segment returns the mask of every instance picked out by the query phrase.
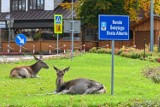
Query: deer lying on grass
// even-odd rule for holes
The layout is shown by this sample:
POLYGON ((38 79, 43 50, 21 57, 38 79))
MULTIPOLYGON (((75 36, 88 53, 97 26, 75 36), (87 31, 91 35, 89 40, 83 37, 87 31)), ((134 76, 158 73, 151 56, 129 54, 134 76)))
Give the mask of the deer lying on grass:
POLYGON ((41 58, 37 58, 35 55, 34 58, 34 59, 38 61, 34 64, 29 66, 22 66, 13 68, 10 72, 10 77, 17 78, 34 78, 38 77, 37 74, 41 69, 42 68, 46 68, 47 69, 50 67, 42 60, 42 56, 39 57, 41 58))
POLYGON ((106 91, 105 87, 101 84, 93 80, 86 79, 84 78, 80 78, 68 81, 69 82, 64 82, 63 79, 63 77, 66 71, 67 72, 69 69, 69 67, 62 70, 59 69, 53 66, 56 71, 57 75, 56 84, 56 89, 54 93, 57 94, 101 94, 106 92, 106 91))

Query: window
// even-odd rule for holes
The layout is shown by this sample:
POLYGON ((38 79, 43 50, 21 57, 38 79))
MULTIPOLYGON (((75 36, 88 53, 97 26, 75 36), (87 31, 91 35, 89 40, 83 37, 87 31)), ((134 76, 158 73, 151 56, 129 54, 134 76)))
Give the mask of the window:
POLYGON ((97 40, 97 30, 95 29, 87 29, 85 33, 85 40, 89 41, 93 41, 97 40))
POLYGON ((130 30, 129 39, 133 40, 133 32, 134 31, 130 30))
POLYGON ((43 10, 44 8, 44 0, 29 0, 29 10, 43 10))
POLYGON ((26 0, 12 0, 11 3, 11 11, 25 11, 26 9, 26 0))

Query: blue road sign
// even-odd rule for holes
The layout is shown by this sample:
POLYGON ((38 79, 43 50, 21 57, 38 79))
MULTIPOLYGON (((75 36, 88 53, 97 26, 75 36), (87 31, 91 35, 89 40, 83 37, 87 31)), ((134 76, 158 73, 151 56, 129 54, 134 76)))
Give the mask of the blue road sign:
POLYGON ((98 24, 99 24, 98 27, 99 40, 129 40, 129 16, 125 15, 99 15, 98 24))
POLYGON ((55 24, 61 24, 62 22, 62 17, 60 16, 55 16, 56 18, 55 22, 57 23, 55 24))
POLYGON ((15 41, 17 45, 22 46, 25 44, 26 44, 27 40, 26 36, 23 34, 19 34, 15 37, 15 41))

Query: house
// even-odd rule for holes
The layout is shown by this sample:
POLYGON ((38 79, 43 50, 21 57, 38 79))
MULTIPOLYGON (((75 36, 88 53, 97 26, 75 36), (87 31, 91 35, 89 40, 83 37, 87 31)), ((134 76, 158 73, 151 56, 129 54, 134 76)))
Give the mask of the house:
MULTIPOLYGON (((15 52, 17 52, 21 50, 21 48, 23 52, 47 52, 51 51, 56 50, 57 46, 57 37, 56 39, 57 34, 54 33, 54 20, 53 18, 55 14, 61 14, 63 15, 63 19, 71 19, 71 11, 67 9, 63 9, 59 4, 62 2, 71 2, 71 0, 0 0, 0 22, 5 22, 7 27, 3 28, 0 27, 0 51, 3 52, 8 52, 8 50, 15 52), (20 33, 21 33, 25 34, 27 38, 27 42, 23 47, 19 47, 15 42, 15 36, 20 33), (13 22, 13 24, 7 24, 7 20, 11 22, 13 22)), ((115 47, 117 48, 121 48, 122 46, 131 47, 135 46, 138 48, 143 48, 144 46, 144 40, 145 38, 147 44, 149 44, 150 39, 149 37, 150 33, 149 32, 150 30, 149 17, 145 18, 144 18, 137 23, 134 23, 130 25, 130 36, 128 41, 115 41, 115 47)), ((93 47, 106 47, 111 48, 111 41, 102 41, 98 40, 98 28, 95 27, 91 25, 82 25, 80 34, 74 34, 74 48, 77 49, 81 48, 85 45, 85 49, 89 49, 93 47)), ((71 34, 65 33, 63 33, 59 35, 59 49, 70 49, 71 47, 71 34)), ((158 44, 159 32, 159 17, 155 17, 155 33, 155 44, 158 44)), ((76 0, 73 1, 76 2, 76 0)))
MULTIPOLYGON (((135 48, 140 48, 140 49, 144 48, 144 39, 147 46, 148 45, 149 47, 150 43, 150 17, 146 17, 144 18, 143 18, 136 23, 132 23, 130 27, 131 31, 132 29, 133 35, 133 44, 137 47, 135 48)), ((159 40, 160 34, 160 26, 159 28, 160 24, 160 17, 158 16, 154 16, 154 45, 159 45, 160 43, 160 38, 159 40)))
MULTIPOLYGON (((58 5, 62 2, 71 2, 71 0, 0 0, 0 19, 1 23, 2 21, 6 22, 6 28, 1 28, 0 38, 1 51, 3 52, 7 52, 8 48, 12 51, 19 51, 20 47, 16 44, 14 40, 17 34, 18 34, 22 33, 26 35, 27 39, 27 43, 22 47, 23 51, 33 51, 33 47, 36 52, 51 50, 49 49, 50 47, 53 51, 56 47, 56 34, 54 34, 54 28, 53 30, 54 22, 54 14, 62 14, 64 20, 65 19, 71 19, 71 11, 66 9, 61 9, 63 8, 58 5), (8 18, 12 23, 13 21, 13 26, 8 24, 7 23, 8 18), (10 47, 7 47, 9 43, 10 47)), ((65 33, 58 35, 60 36, 59 47, 63 47, 63 45, 66 45, 69 49, 71 46, 71 41, 70 43, 71 38, 70 34, 63 34, 65 33)), ((79 34, 75 34, 75 47, 81 45, 81 38, 79 34)))

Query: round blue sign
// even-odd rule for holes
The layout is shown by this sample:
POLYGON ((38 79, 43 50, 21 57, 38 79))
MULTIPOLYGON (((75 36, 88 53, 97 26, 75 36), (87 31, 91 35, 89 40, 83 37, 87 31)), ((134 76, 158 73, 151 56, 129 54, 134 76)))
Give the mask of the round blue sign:
POLYGON ((26 36, 23 34, 19 34, 15 37, 15 41, 17 45, 22 46, 25 44, 26 44, 27 40, 26 36))

